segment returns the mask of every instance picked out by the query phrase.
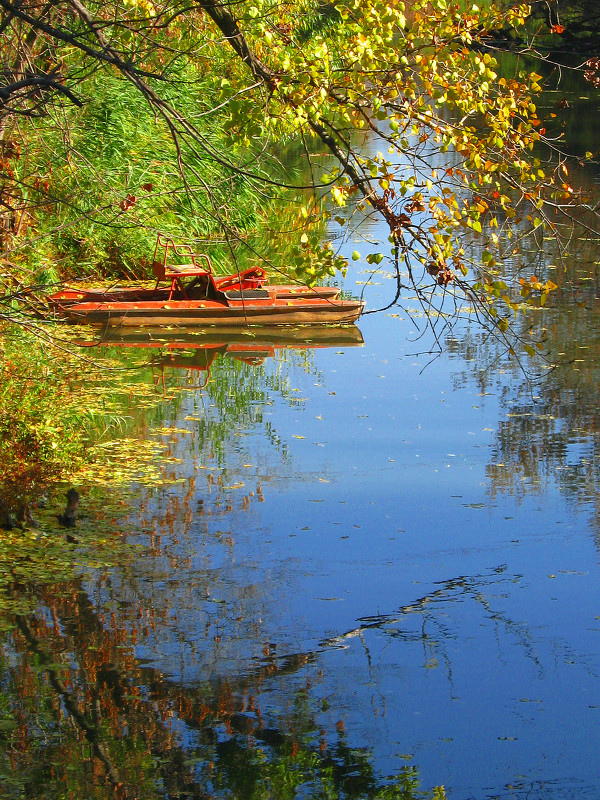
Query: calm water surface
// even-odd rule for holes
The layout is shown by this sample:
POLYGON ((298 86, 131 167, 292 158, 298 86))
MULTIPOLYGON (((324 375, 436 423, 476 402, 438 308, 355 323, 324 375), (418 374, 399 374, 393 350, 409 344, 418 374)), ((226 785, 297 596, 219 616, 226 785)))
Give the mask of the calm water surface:
MULTIPOLYGON (((365 346, 280 352, 261 369, 246 362, 220 376, 222 396, 211 396, 211 388, 187 393, 161 434, 176 462, 165 469, 172 482, 143 497, 143 552, 135 564, 85 585, 96 614, 116 632, 126 630, 139 686, 145 693, 157 679, 164 694, 205 700, 209 742, 201 735, 203 719, 196 711, 171 711, 169 725, 179 746, 198 760, 192 782, 219 796, 252 796, 231 777, 207 786, 210 769, 229 773, 235 763, 245 780, 262 775, 255 753, 271 764, 295 749, 338 766, 339 796, 381 797, 387 781, 414 768, 424 789, 444 784, 448 797, 597 797, 600 772, 600 603, 596 493, 596 369, 588 354, 594 339, 567 344, 578 356, 531 387, 511 367, 481 374, 479 331, 455 330, 446 353, 433 361, 421 352, 428 340, 412 341, 410 321, 393 312, 365 317, 360 324, 365 346), (258 380, 262 383, 239 419, 228 418, 228 400, 258 380), (206 431, 227 423, 220 453, 212 446, 206 431)), ((585 313, 593 326, 595 298, 587 310, 571 304, 545 314, 544 325, 574 331, 569 322, 585 313)), ((328 796, 310 769, 294 789, 298 796, 328 796)), ((287 797, 268 781, 256 796, 287 797)))

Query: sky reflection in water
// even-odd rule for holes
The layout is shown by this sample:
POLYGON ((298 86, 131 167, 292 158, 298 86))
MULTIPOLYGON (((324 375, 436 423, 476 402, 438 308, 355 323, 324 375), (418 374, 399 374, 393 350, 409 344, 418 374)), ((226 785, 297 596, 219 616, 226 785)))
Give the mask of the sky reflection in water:
MULTIPOLYGON (((408 321, 382 313, 360 321, 365 347, 314 350, 308 367, 283 352, 266 363, 266 376, 278 375, 285 363, 292 391, 284 401, 267 378, 265 396, 256 401, 254 421, 231 431, 221 463, 195 444, 196 429, 221 413, 198 394, 190 394, 171 422, 189 434, 170 433, 171 453, 185 460, 173 472, 187 481, 158 490, 142 509, 145 525, 157 531, 154 549, 102 588, 89 586, 97 602, 108 607, 123 600, 165 612, 136 647, 137 657, 172 681, 191 688, 225 678, 255 681, 261 714, 276 728, 307 681, 319 726, 331 734, 341 722, 351 746, 370 749, 376 771, 392 775, 408 762, 417 766, 424 788, 444 783, 451 798, 597 796, 600 699, 600 601, 594 501, 590 493, 574 502, 560 488, 561 453, 545 452, 545 481, 533 480, 509 462, 510 482, 503 471, 499 431, 508 421, 530 415, 529 438, 517 444, 529 454, 542 445, 548 423, 531 400, 519 393, 519 415, 511 402, 511 386, 523 380, 507 373, 482 389, 460 355, 445 354, 423 369, 430 356, 414 355, 426 342, 410 343, 408 321)), ((241 381, 252 366, 243 365, 237 373, 241 381)))

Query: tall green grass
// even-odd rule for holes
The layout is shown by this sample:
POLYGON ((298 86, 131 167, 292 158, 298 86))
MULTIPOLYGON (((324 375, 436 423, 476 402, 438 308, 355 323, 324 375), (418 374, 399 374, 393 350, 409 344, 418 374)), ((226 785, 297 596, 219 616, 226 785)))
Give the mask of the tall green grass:
POLYGON ((268 216, 269 207, 279 193, 260 194, 250 180, 218 164, 209 152, 223 155, 226 151, 219 115, 208 113, 219 91, 210 84, 214 77, 203 80, 189 68, 182 67, 173 73, 165 96, 199 127, 204 148, 180 140, 178 149, 165 121, 157 117, 133 85, 116 76, 100 72, 86 85, 87 99, 83 107, 63 110, 26 128, 18 173, 30 211, 30 225, 19 239, 17 257, 29 265, 34 281, 51 281, 59 276, 94 275, 137 278, 147 276, 157 231, 201 243, 222 264, 229 250, 222 244, 225 229, 243 239, 258 232, 268 216))

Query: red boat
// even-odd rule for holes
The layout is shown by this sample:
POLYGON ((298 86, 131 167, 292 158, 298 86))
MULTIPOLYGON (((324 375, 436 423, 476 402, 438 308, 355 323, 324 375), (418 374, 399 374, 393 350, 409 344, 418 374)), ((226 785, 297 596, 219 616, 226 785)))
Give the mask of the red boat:
POLYGON ((257 267, 226 276, 215 276, 210 258, 204 254, 195 254, 189 245, 176 244, 172 239, 159 235, 153 261, 154 287, 115 287, 109 290, 99 289, 80 290, 67 288, 48 297, 52 307, 70 322, 116 326, 207 325, 227 326, 344 323, 354 323, 364 308, 364 301, 341 299, 336 287, 310 287, 302 285, 269 285, 264 269, 257 267), (169 256, 178 261, 176 265, 169 264, 169 256), (183 257, 188 263, 178 263, 183 257))

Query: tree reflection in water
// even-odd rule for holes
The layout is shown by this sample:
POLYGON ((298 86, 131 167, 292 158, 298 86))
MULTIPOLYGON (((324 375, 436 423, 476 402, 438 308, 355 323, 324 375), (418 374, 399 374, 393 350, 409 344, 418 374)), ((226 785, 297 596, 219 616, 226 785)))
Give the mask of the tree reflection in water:
POLYGON ((333 732, 318 728, 309 681, 297 693, 289 709, 278 719, 265 718, 261 712, 261 685, 269 678, 300 672, 316 655, 312 653, 290 655, 280 661, 269 654, 261 667, 248 675, 208 680, 193 688, 174 683, 140 661, 135 654, 135 639, 144 637, 145 614, 128 633, 112 619, 109 625, 76 582, 67 587, 47 587, 37 590, 38 612, 14 617, 15 627, 2 648, 3 702, 0 739, 1 765, 0 785, 5 797, 69 798, 96 797, 136 798, 173 797, 292 798, 301 795, 321 798, 412 798, 418 794, 417 774, 411 766, 389 780, 376 777, 368 748, 354 749, 347 743, 341 721, 333 732))
MULTIPOLYGON (((348 742, 340 719, 324 729, 309 669, 324 649, 344 646, 348 639, 379 628, 391 636, 422 640, 425 656, 440 655, 451 682, 453 665, 444 645, 454 638, 443 619, 444 604, 469 598, 519 639, 527 654, 536 661, 528 633, 489 607, 484 592, 506 580, 515 581, 500 568, 485 576, 463 577, 444 582, 430 594, 391 614, 359 620, 360 627, 320 643, 318 651, 279 656, 265 645, 261 664, 232 676, 213 676, 190 687, 174 682, 136 656, 136 641, 143 638, 153 609, 138 607, 136 625, 130 627, 96 609, 79 583, 37 589, 38 612, 14 617, 15 627, 2 648, 1 784, 4 797, 181 798, 296 798, 377 798, 381 800, 408 800, 420 796, 417 768, 408 766, 390 778, 377 777, 370 748, 353 748, 348 742), (292 675, 305 677, 283 714, 262 713, 262 687, 292 675), (416 616, 421 622, 411 630, 401 631, 402 625, 416 616)), ((218 649, 218 643, 206 638, 204 647, 218 649)), ((432 791, 435 799, 445 797, 441 787, 432 791)), ((327 716, 335 719, 335 707, 327 716)))
MULTIPOLYGON (((456 386, 475 380, 482 395, 493 390, 500 398, 505 415, 499 422, 488 470, 491 497, 503 492, 523 498, 527 493, 541 493, 557 487, 571 500, 573 509, 582 506, 592 509, 595 529, 600 537, 600 507, 598 503, 598 477, 600 473, 600 416, 597 399, 600 364, 600 328, 597 308, 600 295, 600 278, 597 265, 598 237, 588 235, 580 240, 577 257, 561 265, 563 287, 540 316, 529 321, 532 338, 543 340, 547 361, 541 372, 531 380, 512 359, 494 349, 489 340, 471 331, 448 339, 449 350, 469 365, 455 375, 456 386), (505 372, 512 372, 512 380, 506 380, 505 372), (499 363, 505 368, 496 372, 499 363)), ((552 242, 541 242, 538 255, 552 261, 552 242)))

